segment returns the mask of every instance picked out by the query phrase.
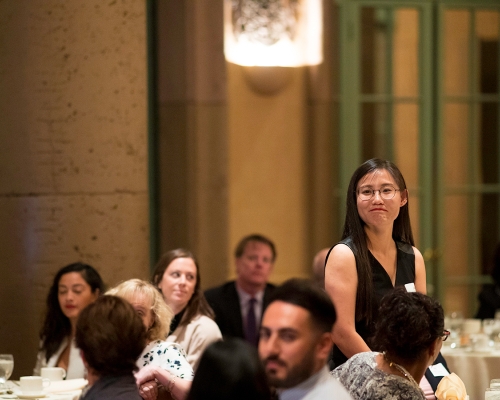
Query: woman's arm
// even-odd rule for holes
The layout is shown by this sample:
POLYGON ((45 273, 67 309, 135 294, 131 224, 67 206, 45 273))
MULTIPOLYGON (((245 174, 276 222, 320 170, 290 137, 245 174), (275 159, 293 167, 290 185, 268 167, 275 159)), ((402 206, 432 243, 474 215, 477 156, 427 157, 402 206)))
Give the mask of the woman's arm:
POLYGON ((332 333, 333 341, 346 357, 350 358, 355 354, 371 350, 355 329, 355 319, 356 297, 358 281, 355 258, 353 253, 347 245, 339 244, 333 248, 329 256, 325 271, 325 287, 335 306, 337 317, 332 333))
POLYGON ((426 288, 426 273, 424 261, 421 253, 417 248, 413 247, 414 252, 415 256, 415 287, 416 291, 425 294, 427 293, 426 288))
POLYGON ((138 371, 135 375, 137 386, 143 390, 142 385, 147 382, 154 380, 157 380, 176 400, 183 400, 186 398, 191 386, 191 381, 180 378, 167 370, 157 366, 149 365, 138 371))

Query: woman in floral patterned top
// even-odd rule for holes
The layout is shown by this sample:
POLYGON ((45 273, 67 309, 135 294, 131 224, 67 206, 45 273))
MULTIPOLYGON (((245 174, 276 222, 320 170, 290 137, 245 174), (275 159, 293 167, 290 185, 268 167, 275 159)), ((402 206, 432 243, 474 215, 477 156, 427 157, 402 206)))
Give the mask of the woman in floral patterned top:
POLYGON ((163 386, 175 399, 180 400, 184 399, 189 391, 193 377, 193 370, 186 358, 184 351, 177 343, 163 341, 168 332, 173 315, 171 309, 167 306, 158 290, 152 285, 147 282, 137 279, 131 279, 120 284, 106 293, 124 298, 131 304, 143 321, 147 331, 148 344, 138 359, 136 364, 140 370, 136 375, 137 382, 139 386, 141 396, 147 400, 155 400, 158 396, 158 390, 164 390, 156 384, 158 380, 163 386))

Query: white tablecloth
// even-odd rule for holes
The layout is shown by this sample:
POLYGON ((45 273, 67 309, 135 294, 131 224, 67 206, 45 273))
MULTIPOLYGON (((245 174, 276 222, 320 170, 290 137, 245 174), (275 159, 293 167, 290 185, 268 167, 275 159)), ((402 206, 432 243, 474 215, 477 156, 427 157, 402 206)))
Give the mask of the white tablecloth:
POLYGON ((441 351, 448 365, 449 370, 456 373, 460 377, 464 383, 468 394, 471 400, 484 400, 485 389, 489 386, 491 378, 500 378, 500 351, 488 352, 474 352, 462 349, 452 349, 443 347, 441 351))
MULTIPOLYGON (((52 382, 50 386, 43 391, 43 395, 38 398, 45 400, 78 400, 82 391, 78 388, 83 388, 87 383, 87 381, 83 379, 74 379, 70 380, 56 382, 52 382)), ((24 398, 17 395, 21 393, 18 382, 12 381, 8 381, 7 386, 9 390, 9 393, 2 392, 0 395, 0 400, 9 399, 13 399, 24 398)))

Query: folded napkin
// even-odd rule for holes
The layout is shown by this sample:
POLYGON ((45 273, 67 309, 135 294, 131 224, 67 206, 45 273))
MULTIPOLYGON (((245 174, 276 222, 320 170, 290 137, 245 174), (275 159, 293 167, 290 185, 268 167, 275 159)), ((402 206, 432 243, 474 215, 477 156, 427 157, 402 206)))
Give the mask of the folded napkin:
POLYGON ((455 373, 451 373, 450 375, 443 377, 437 387, 435 394, 438 400, 466 400, 467 396, 466 390, 465 386, 463 382, 455 373))
POLYGON ((46 392, 50 393, 63 392, 67 392, 79 390, 85 387, 89 382, 85 379, 68 379, 70 380, 52 381, 50 385, 44 389, 46 392))

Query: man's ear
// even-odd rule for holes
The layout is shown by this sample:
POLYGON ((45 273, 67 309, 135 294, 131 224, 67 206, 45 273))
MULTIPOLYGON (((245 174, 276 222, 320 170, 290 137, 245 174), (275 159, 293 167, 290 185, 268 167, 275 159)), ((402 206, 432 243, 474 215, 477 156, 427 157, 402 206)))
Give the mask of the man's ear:
POLYGON ((330 354, 331 349, 333 344, 332 336, 331 332, 325 332, 320 335, 317 346, 316 345, 317 353, 317 358, 323 359, 327 360, 330 354))

